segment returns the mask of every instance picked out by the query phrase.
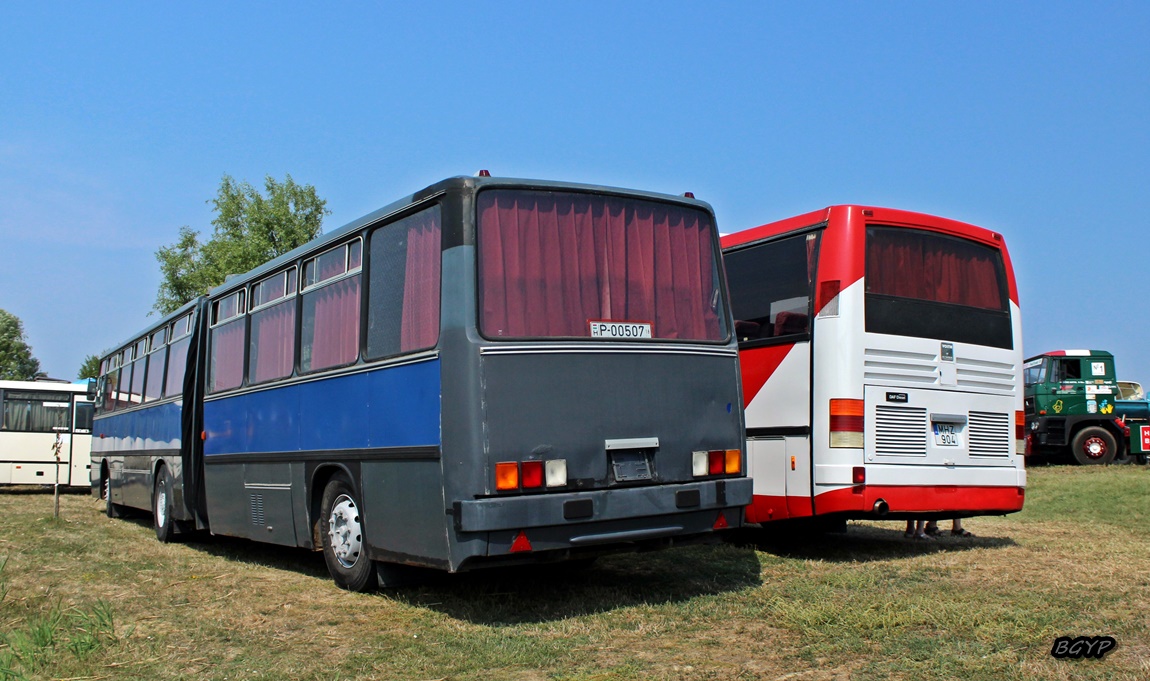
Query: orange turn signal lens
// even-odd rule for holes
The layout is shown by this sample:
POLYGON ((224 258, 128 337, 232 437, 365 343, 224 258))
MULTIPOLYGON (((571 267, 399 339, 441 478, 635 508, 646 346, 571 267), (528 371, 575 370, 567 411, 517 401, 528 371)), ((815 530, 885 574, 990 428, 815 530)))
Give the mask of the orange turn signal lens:
POLYGON ((741 471, 741 450, 737 449, 729 449, 725 451, 725 474, 739 474, 741 471))
POLYGON ((496 487, 497 491, 511 491, 519 489, 519 466, 518 462, 500 462, 495 465, 496 487))

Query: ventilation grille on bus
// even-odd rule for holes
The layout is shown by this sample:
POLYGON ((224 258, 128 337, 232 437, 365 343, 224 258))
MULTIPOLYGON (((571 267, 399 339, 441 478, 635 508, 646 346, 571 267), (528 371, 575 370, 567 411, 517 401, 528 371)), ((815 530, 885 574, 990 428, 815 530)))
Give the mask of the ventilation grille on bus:
POLYGON ((864 380, 876 380, 891 381, 903 383, 936 384, 938 380, 937 358, 934 354, 864 348, 864 380))
POLYGON ((1010 415, 1001 413, 977 412, 971 411, 969 415, 969 426, 968 431, 970 455, 991 456, 1008 456, 1010 452, 1011 428, 1010 415))
POLYGON ((876 455, 899 456, 926 456, 927 442, 927 412, 926 408, 876 405, 875 422, 875 451, 876 455))
POLYGON ((265 517, 264 500, 262 494, 250 494, 251 520, 252 524, 261 527, 265 525, 265 517))
POLYGON ((1015 364, 956 357, 956 386, 984 390, 989 390, 1013 392, 1016 386, 1015 364))

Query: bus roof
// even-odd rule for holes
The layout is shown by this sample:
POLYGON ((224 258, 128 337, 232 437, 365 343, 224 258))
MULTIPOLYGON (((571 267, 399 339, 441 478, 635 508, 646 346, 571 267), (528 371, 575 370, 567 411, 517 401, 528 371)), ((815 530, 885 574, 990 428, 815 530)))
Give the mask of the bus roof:
POLYGON ((1001 248, 1003 244, 1002 236, 995 232, 972 224, 928 214, 896 209, 852 204, 831 205, 825 208, 732 233, 722 238, 723 247, 728 248, 828 222, 834 217, 846 218, 857 216, 869 223, 876 223, 925 227, 979 241, 1001 248))

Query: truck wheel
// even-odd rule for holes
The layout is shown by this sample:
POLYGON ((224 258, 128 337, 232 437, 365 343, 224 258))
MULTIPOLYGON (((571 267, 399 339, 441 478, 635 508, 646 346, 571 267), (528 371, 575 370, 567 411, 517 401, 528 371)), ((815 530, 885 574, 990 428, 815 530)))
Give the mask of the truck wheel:
POLYGON ((363 535, 364 527, 361 509, 351 482, 342 475, 337 475, 327 485, 322 496, 320 515, 320 532, 325 561, 332 578, 339 587, 352 591, 365 592, 372 590, 377 585, 375 566, 368 556, 367 545, 363 535))
POLYGON ((1096 465, 1112 463, 1117 452, 1117 444, 1113 435, 1105 429, 1100 427, 1087 427, 1078 432, 1073 439, 1071 447, 1073 456, 1078 463, 1084 465, 1096 465))

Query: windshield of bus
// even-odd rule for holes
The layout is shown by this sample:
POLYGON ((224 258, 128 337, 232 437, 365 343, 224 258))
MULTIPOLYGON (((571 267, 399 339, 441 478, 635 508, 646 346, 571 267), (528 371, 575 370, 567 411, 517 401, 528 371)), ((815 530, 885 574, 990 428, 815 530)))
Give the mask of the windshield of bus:
POLYGON ((641 341, 655 339, 722 341, 729 337, 721 294, 715 231, 707 211, 643 200, 585 193, 491 189, 480 193, 477 200, 481 332, 488 338, 586 338, 641 341))
POLYGON ((866 331, 954 341, 1012 349, 1013 341, 1004 261, 1001 250, 974 241, 924 230, 871 225, 867 229, 866 256, 866 331))

